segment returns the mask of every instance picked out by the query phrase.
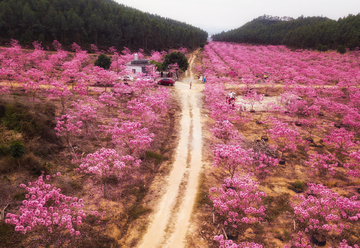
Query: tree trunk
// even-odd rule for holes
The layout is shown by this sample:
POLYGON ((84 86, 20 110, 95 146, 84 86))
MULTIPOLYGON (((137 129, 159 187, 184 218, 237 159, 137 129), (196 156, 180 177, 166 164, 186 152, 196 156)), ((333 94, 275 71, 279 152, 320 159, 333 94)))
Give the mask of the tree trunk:
POLYGON ((104 199, 106 199, 106 181, 104 181, 104 199))

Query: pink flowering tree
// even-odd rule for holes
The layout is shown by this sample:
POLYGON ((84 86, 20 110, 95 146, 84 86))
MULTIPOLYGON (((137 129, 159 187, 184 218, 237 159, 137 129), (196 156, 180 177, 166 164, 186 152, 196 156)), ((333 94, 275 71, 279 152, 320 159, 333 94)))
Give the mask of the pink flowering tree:
POLYGON ((123 52, 122 51, 123 54, 118 53, 120 52, 114 52, 114 56, 112 58, 112 63, 110 67, 112 70, 116 71, 118 77, 120 77, 131 73, 131 71, 126 65, 126 63, 130 62, 133 57, 129 49, 125 48, 123 52))
POLYGON ((103 126, 107 134, 111 134, 112 142, 120 148, 122 148, 124 154, 128 154, 137 155, 144 151, 149 147, 153 139, 154 134, 149 132, 148 128, 143 128, 141 124, 137 122, 126 121, 120 122, 116 120, 107 126, 103 126))
MULTIPOLYGON (((76 235, 80 235, 80 226, 87 215, 84 210, 84 205, 83 200, 76 197, 71 197, 60 193, 61 189, 56 187, 44 181, 50 181, 51 177, 60 176, 59 171, 56 175, 48 176, 41 175, 36 181, 28 183, 28 187, 23 183, 19 186, 28 192, 25 197, 19 210, 20 214, 15 214, 7 213, 5 222, 11 224, 15 225, 15 230, 24 233, 37 232, 37 234, 44 232, 49 234, 51 239, 50 241, 53 243, 61 242, 60 237, 66 237, 69 233, 71 236, 76 235)), ((89 214, 100 216, 98 212, 94 211, 90 211, 89 214)))
POLYGON ((257 177, 259 179, 260 179, 264 180, 277 165, 278 164, 280 160, 279 158, 275 158, 267 154, 262 152, 257 152, 259 153, 254 153, 253 157, 252 170, 257 177))
POLYGON ((155 79, 159 76, 158 75, 156 71, 157 69, 156 65, 152 64, 151 64, 147 66, 146 69, 146 74, 150 76, 151 78, 152 76, 152 80, 151 82, 155 83, 155 79))
POLYGON ((306 100, 301 99, 297 99, 297 100, 294 106, 294 112, 297 118, 297 123, 299 122, 301 118, 305 116, 305 111, 308 111, 308 114, 313 114, 311 113, 312 109, 307 108, 307 104, 308 104, 306 100))
POLYGON ((40 69, 39 66, 42 65, 43 65, 43 61, 45 60, 46 54, 42 47, 41 46, 41 42, 35 41, 33 43, 34 49, 31 53, 27 54, 26 58, 27 60, 27 66, 30 66, 28 67, 33 68, 40 69))
POLYGON ((283 157, 284 152, 289 151, 295 152, 297 148, 297 144, 301 143, 300 134, 296 131, 288 127, 288 124, 280 121, 274 118, 268 118, 267 122, 272 124, 272 128, 268 129, 267 132, 272 139, 276 142, 276 145, 281 152, 280 158, 282 159, 283 157))
POLYGON ((360 110, 360 91, 357 87, 356 89, 353 89, 349 96, 350 100, 349 104, 350 106, 359 110, 360 110))
POLYGON ((302 232, 298 232, 290 241, 289 246, 287 245, 284 246, 284 248, 300 247, 301 248, 312 248, 312 246, 309 238, 302 232))
POLYGON ((344 156, 348 156, 349 155, 349 151, 356 146, 359 142, 354 142, 354 137, 355 133, 354 132, 350 132, 344 129, 345 128, 341 128, 339 129, 333 129, 330 133, 330 134, 325 136, 323 139, 324 143, 330 147, 333 148, 337 158, 340 160, 344 160, 344 156))
POLYGON ((11 89, 13 89, 17 82, 22 80, 22 73, 23 73, 26 62, 26 56, 18 42, 19 41, 13 40, 12 39, 10 43, 11 47, 5 49, 1 49, 1 55, 0 59, 1 65, 0 74, 3 75, 3 80, 7 80, 8 84, 10 85, 11 89))
POLYGON ((72 116, 76 116, 79 121, 81 121, 85 128, 86 134, 88 134, 89 129, 90 125, 96 121, 98 116, 97 109, 98 108, 92 104, 97 102, 93 101, 87 104, 86 102, 82 100, 78 100, 77 102, 73 102, 72 106, 74 109, 70 112, 72 112, 72 116))
POLYGON ((339 248, 359 248, 359 245, 355 244, 353 245, 355 246, 352 246, 348 245, 346 238, 345 240, 344 238, 340 244, 339 243, 339 248))
MULTIPOLYGON (((10 93, 11 86, 12 87, 14 86, 9 82, 13 80, 9 78, 11 78, 13 73, 16 73, 11 69, 7 68, 3 65, 2 69, 1 67, 0 70, 0 79, 2 82, 0 86, 0 92, 1 94, 6 93, 6 94, 10 93)), ((1 64, 2 62, 5 58, 6 57, 1 55, 4 55, 0 53, 0 60, 1 64)))
MULTIPOLYGON (((75 54, 72 60, 64 62, 62 65, 63 72, 62 73, 62 81, 72 85, 72 89, 74 90, 74 86, 79 83, 84 83, 85 74, 83 73, 85 68, 89 65, 90 58, 86 51, 82 50, 80 46, 75 43, 72 44, 72 49, 75 50, 75 54)), ((77 93, 85 93, 87 92, 80 91, 77 93)))
POLYGON ((292 92, 286 92, 280 95, 279 103, 284 109, 290 113, 295 113, 297 110, 296 101, 297 103, 298 96, 292 92))
POLYGON ((308 105, 304 106, 305 107, 301 110, 303 111, 300 113, 307 117, 314 118, 315 118, 316 114, 317 116, 320 111, 321 107, 321 106, 313 104, 309 106, 308 105))
POLYGON ((314 175, 314 171, 317 175, 321 176, 325 176, 328 174, 333 175, 331 176, 335 175, 335 169, 338 165, 338 162, 336 162, 336 157, 332 154, 320 154, 316 152, 314 154, 310 154, 309 159, 309 161, 306 161, 305 164, 310 166, 312 168, 311 169, 310 173, 314 175))
POLYGON ((164 55, 167 53, 163 51, 164 52, 154 51, 152 49, 151 54, 150 60, 152 60, 156 62, 161 63, 163 61, 164 57, 164 55))
POLYGON ((0 85, 0 94, 10 94, 11 90, 10 92, 10 86, 6 85, 0 85))
POLYGON ((219 248, 263 248, 263 245, 257 243, 249 242, 241 242, 240 244, 236 244, 234 241, 226 239, 223 238, 225 237, 221 234, 222 235, 216 235, 214 238, 214 240, 219 242, 219 248))
POLYGON ((127 102, 127 109, 132 111, 129 117, 133 120, 139 121, 142 125, 147 126, 151 126, 160 127, 161 125, 160 118, 166 114, 169 107, 169 101, 170 93, 166 88, 161 88, 154 92, 146 92, 138 97, 132 100, 127 102))
POLYGON ((253 163, 253 153, 251 149, 249 150, 244 149, 241 145, 237 145, 218 144, 213 151, 214 157, 214 161, 212 165, 216 167, 220 166, 232 179, 240 168, 249 170, 249 166, 253 163))
POLYGON ((337 125, 340 125, 343 121, 344 117, 348 114, 351 108, 347 105, 333 101, 327 98, 317 98, 315 102, 316 105, 321 106, 321 109, 322 111, 327 113, 334 118, 337 125))
POLYGON ((153 80, 144 80, 143 77, 146 74, 140 73, 136 73, 136 77, 138 77, 138 79, 133 82, 134 92, 137 95, 147 94, 145 93, 148 92, 149 89, 154 88, 154 87, 156 84, 157 83, 153 80))
POLYGON ((106 196, 106 182, 110 176, 114 176, 121 180, 128 172, 130 170, 128 169, 134 166, 138 167, 142 161, 129 155, 123 156, 119 156, 116 150, 112 149, 102 148, 94 153, 89 154, 83 159, 81 163, 77 169, 79 172, 96 176, 103 184, 104 194, 104 199, 106 196))
POLYGON ((49 88, 50 87, 47 91, 48 93, 48 97, 51 99, 57 99, 60 101, 62 108, 62 113, 64 114, 66 106, 66 104, 72 94, 72 92, 68 89, 67 85, 64 84, 59 81, 55 80, 51 81, 49 88))
POLYGON ((187 48, 181 47, 177 50, 181 53, 186 54, 187 52, 187 48))
POLYGON ((127 63, 131 61, 134 57, 134 55, 132 54, 130 49, 126 47, 125 46, 122 52, 121 51, 122 55, 121 53, 121 59, 125 62, 123 63, 127 63))
MULTIPOLYGON (((226 95, 225 86, 222 84, 209 83, 205 85, 204 93, 206 104, 210 111, 210 115, 214 120, 219 121, 228 120, 232 122, 238 121, 241 119, 238 115, 236 108, 226 102, 226 95)), ((212 79, 216 82, 215 78, 210 77, 207 82, 211 82, 212 79)))
POLYGON ((76 121, 77 117, 66 114, 56 118, 57 122, 57 126, 53 129, 56 131, 56 135, 59 136, 64 136, 69 148, 72 147, 71 142, 71 137, 80 133, 82 125, 82 121, 76 121))
POLYGON ((243 136, 235 129, 233 124, 226 120, 224 121, 216 121, 215 125, 210 129, 210 130, 214 137, 221 140, 226 144, 229 144, 233 142, 237 143, 244 140, 243 136))
POLYGON ((169 64, 168 67, 168 71, 174 75, 176 75, 177 78, 178 75, 179 67, 177 63, 173 63, 175 64, 169 64))
POLYGON ((285 110, 286 113, 291 114, 295 114, 297 117, 297 121, 299 121, 300 116, 303 116, 304 114, 303 112, 307 105, 307 102, 298 97, 296 94, 291 91, 289 91, 282 94, 280 94, 280 97, 279 102, 285 110))
POLYGON ((99 54, 100 53, 98 48, 95 44, 91 44, 90 47, 91 51, 94 53, 99 54))
POLYGON ((297 230, 311 236, 316 234, 325 237, 336 234, 341 234, 344 229, 349 229, 351 223, 358 223, 360 216, 360 205, 356 195, 349 198, 341 196, 321 184, 308 183, 309 190, 307 195, 303 194, 294 196, 294 202, 290 202, 290 204, 293 208, 296 219, 296 226, 297 230))
POLYGON ((116 97, 115 97, 113 92, 107 93, 108 92, 104 92, 99 96, 98 101, 101 103, 107 108, 109 116, 111 115, 111 109, 117 106, 117 101, 116 97))
POLYGON ((250 90, 243 96, 243 100, 246 104, 250 104, 251 107, 251 111, 255 110, 254 109, 254 105, 257 103, 261 103, 262 100, 263 102, 263 97, 265 97, 261 94, 256 94, 258 93, 254 90, 250 90))
POLYGON ((348 174, 354 177, 359 177, 360 179, 360 150, 354 152, 350 152, 349 156, 352 160, 347 163, 344 164, 344 167, 348 168, 348 174))
POLYGON ((266 193, 257 190, 259 183, 250 179, 250 174, 246 174, 243 176, 236 176, 232 178, 226 178, 220 188, 214 187, 210 189, 210 198, 213 203, 214 208, 218 215, 219 220, 226 232, 232 235, 242 234, 252 224, 261 222, 265 216, 265 208, 261 201, 266 195, 266 193))
POLYGON ((305 131, 305 137, 307 141, 313 142, 313 135, 315 130, 320 128, 318 124, 319 120, 320 119, 313 117, 315 118, 311 118, 303 119, 298 123, 301 123, 301 131, 305 131))
POLYGON ((53 46, 57 52, 52 54, 49 54, 48 57, 48 65, 50 64, 53 66, 46 71, 50 74, 52 74, 53 77, 59 77, 58 72, 62 65, 65 61, 69 54, 69 52, 63 50, 60 43, 55 40, 54 39, 53 46))
POLYGON ((97 86, 104 86, 104 92, 106 92, 108 86, 113 86, 118 78, 118 76, 114 71, 110 70, 106 70, 101 67, 95 66, 96 67, 92 67, 90 73, 92 74, 93 78, 93 80, 95 80, 97 86))
POLYGON ((354 108, 351 108, 344 117, 342 123, 342 124, 347 126, 351 128, 356 134, 359 134, 360 132, 360 114, 358 110, 354 108))
POLYGON ((91 71, 89 76, 85 70, 84 71, 77 73, 77 76, 76 83, 73 88, 73 92, 76 94, 85 96, 89 94, 91 83, 92 78, 94 77, 91 71))
POLYGON ((23 82, 23 86, 25 90, 25 94, 26 93, 32 96, 32 100, 34 101, 37 93, 40 91, 41 91, 41 85, 45 85, 48 83, 47 82, 43 73, 43 71, 35 69, 31 69, 25 72, 24 71, 23 82))

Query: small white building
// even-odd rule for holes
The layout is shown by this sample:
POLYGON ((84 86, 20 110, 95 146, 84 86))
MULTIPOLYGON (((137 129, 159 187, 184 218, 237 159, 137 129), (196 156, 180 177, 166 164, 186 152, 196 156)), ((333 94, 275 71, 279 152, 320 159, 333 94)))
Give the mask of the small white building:
POLYGON ((128 63, 126 64, 131 70, 133 74, 140 72, 143 73, 147 73, 146 68, 147 67, 151 65, 147 59, 138 59, 138 54, 135 54, 134 56, 134 60, 132 60, 128 63))

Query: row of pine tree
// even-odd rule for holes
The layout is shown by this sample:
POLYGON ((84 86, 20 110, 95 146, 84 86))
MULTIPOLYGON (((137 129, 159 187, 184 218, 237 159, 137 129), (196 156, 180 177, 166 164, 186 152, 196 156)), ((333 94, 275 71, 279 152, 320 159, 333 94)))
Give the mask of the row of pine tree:
POLYGON ((360 47, 360 14, 356 15, 350 15, 345 18, 341 18, 337 21, 324 17, 300 17, 296 19, 290 18, 283 18, 267 16, 261 16, 246 24, 239 28, 211 36, 214 41, 223 41, 241 43, 260 44, 283 45, 294 48, 311 49, 316 49, 322 51, 330 49, 348 48, 353 51, 356 47, 360 47))
POLYGON ((43 42, 43 45, 50 45, 54 39, 62 43, 66 47, 71 45, 74 41, 85 48, 89 48, 91 44, 96 44, 99 48, 104 49, 110 46, 114 46, 119 49, 125 46, 131 49, 137 49, 141 48, 146 51, 153 50, 163 50, 180 47, 193 48, 197 47, 201 44, 206 42, 208 35, 205 31, 185 23, 151 14, 142 12, 138 10, 117 3, 111 0, 0 0, 0 43, 4 44, 13 39, 19 40, 22 45, 29 45, 35 40, 43 42))

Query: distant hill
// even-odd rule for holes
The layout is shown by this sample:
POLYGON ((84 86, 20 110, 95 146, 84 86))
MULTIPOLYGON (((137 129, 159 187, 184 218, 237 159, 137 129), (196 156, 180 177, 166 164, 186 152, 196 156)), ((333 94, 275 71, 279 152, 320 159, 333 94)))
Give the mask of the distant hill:
POLYGON ((104 49, 110 46, 114 46, 118 48, 125 46, 135 50, 141 48, 147 51, 152 50, 163 50, 181 47, 194 48, 206 42, 208 35, 205 31, 185 23, 151 14, 142 12, 138 10, 117 3, 111 0, 31 0, 25 1, 21 0, 0 0, 0 43, 4 44, 10 41, 10 39, 18 39, 22 45, 30 45, 34 40, 42 41, 44 45, 50 45, 55 38, 66 47, 75 42, 85 48, 89 48, 91 44, 96 44, 99 48, 104 49))
POLYGON ((347 47, 352 50, 360 46, 360 14, 356 15, 350 15, 345 18, 341 18, 337 21, 324 17, 300 17, 296 19, 288 17, 274 17, 265 15, 257 18, 236 29, 213 35, 212 38, 215 41, 222 41, 242 43, 259 44, 284 45, 295 48, 309 48, 321 50, 336 49, 340 46, 347 47))

